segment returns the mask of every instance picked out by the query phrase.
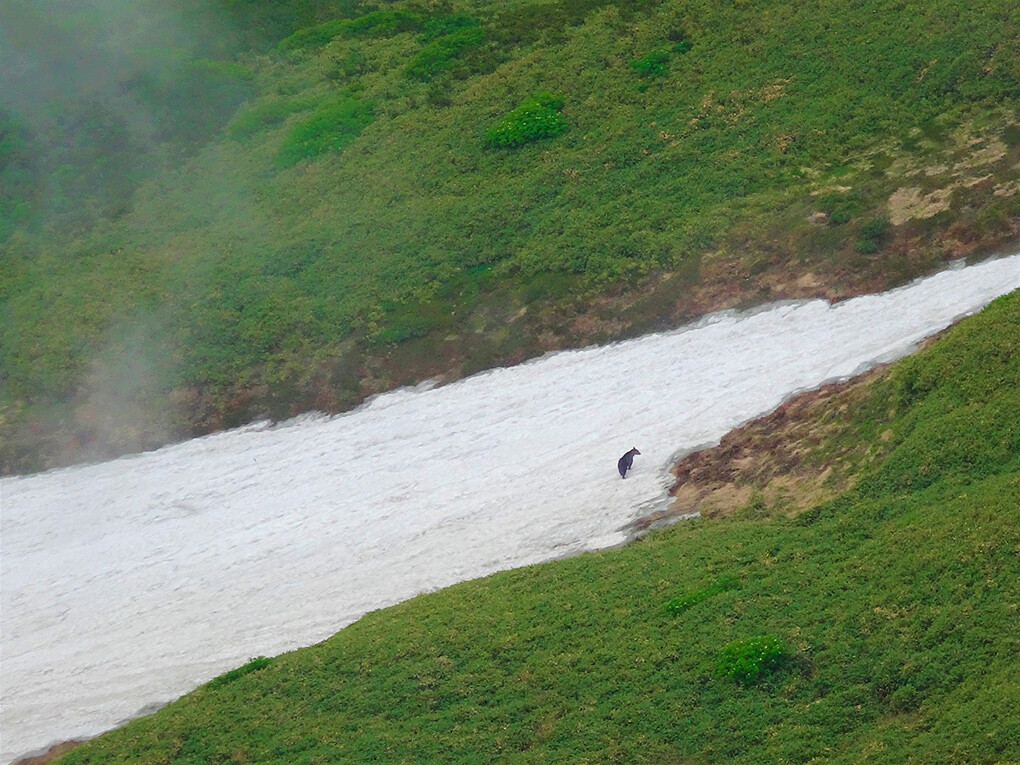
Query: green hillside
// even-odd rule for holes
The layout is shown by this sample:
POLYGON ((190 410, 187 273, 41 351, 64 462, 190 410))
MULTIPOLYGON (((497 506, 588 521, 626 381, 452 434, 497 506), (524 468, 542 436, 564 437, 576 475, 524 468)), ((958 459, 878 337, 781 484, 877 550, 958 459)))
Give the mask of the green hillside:
POLYGON ((0 99, 0 460, 7 472, 100 457, 262 417, 348 408, 375 392, 433 375, 450 377, 569 345, 610 340, 726 306, 808 294, 839 296, 899 283, 952 257, 1009 240, 1017 227, 1020 144, 1020 9, 997 0, 819 2, 624 0, 260 3, 248 0, 139 5, 129 25, 99 12, 108 5, 47 0, 65 11, 48 15, 15 1, 7 36, 32 92, 0 99))
MULTIPOLYGON (((1020 761, 1020 689, 1015 666, 1020 640, 1020 294, 1014 291, 927 349, 893 366, 843 413, 862 449, 882 455, 857 475, 855 488, 795 516, 756 502, 729 518, 683 522, 618 549, 502 573, 451 587, 366 616, 321 644, 273 658, 260 657, 202 687, 162 710, 81 746, 59 761, 65 765, 90 763, 563 762, 666 762, 1002 763, 1020 761)), ((807 439, 798 445, 807 458, 832 446, 807 439)))

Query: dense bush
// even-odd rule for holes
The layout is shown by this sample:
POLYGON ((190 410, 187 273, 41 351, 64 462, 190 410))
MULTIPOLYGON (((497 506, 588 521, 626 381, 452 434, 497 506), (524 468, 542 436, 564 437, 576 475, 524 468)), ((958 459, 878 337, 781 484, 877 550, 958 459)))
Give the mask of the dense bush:
POLYGON ((153 115, 159 138, 166 141, 193 143, 201 142, 228 123, 240 105, 254 94, 255 89, 252 74, 242 66, 228 62, 199 59, 166 64, 164 69, 138 74, 129 84, 128 89, 153 115))
POLYGON ((817 197, 817 203, 821 211, 828 215, 828 222, 832 225, 842 225, 848 222, 858 214, 861 206, 861 201, 859 197, 851 193, 828 192, 817 197))
POLYGON ((502 120, 487 131, 484 140, 485 145, 491 148, 501 147, 512 148, 534 141, 559 135, 566 131, 567 125, 565 118, 558 112, 564 105, 563 99, 548 93, 540 93, 523 101, 521 105, 510 111, 502 120))
POLYGON ((481 19, 467 14, 452 14, 450 15, 441 15, 429 17, 424 23, 423 30, 418 39, 422 44, 464 29, 481 26, 481 19))
POLYGON ((719 593, 739 587, 739 582, 735 577, 725 576, 708 586, 671 599, 665 604, 664 608, 667 613, 674 616, 680 615, 690 608, 719 593))
POLYGON ((781 641, 773 635, 761 635, 731 642, 720 651, 717 661, 717 670, 721 675, 744 685, 750 685, 778 670, 789 657, 781 641))
POLYGON ((353 19, 346 23, 344 31, 347 35, 354 37, 387 37, 406 32, 420 30, 424 27, 425 17, 420 14, 394 10, 390 11, 378 10, 353 19))
POLYGON ((332 19, 332 20, 307 28, 301 29, 280 41, 278 48, 282 51, 294 50, 317 47, 325 45, 344 31, 346 23, 345 19, 332 19))
POLYGON ((485 31, 476 26, 469 26, 434 39, 423 47, 410 61, 405 70, 407 76, 424 81, 428 81, 451 67, 458 56, 483 44, 486 39, 485 31))
POLYGON ((372 103, 350 97, 333 104, 329 104, 318 109, 305 121, 294 127, 280 151, 279 160, 283 166, 293 165, 302 160, 328 152, 340 151, 356 138, 374 119, 372 103))
POLYGON ((642 77, 660 77, 668 74, 668 66, 670 59, 670 53, 667 49, 658 48, 650 51, 645 56, 630 63, 631 67, 642 77))
POLYGON ((890 227, 890 222, 884 218, 871 220, 862 227, 859 238, 856 244, 857 251, 862 253, 869 254, 874 253, 879 251, 890 227))
POLYGON ((544 0, 544 1, 515 5, 498 15, 492 25, 493 37, 503 43, 514 45, 532 42, 543 36, 555 38, 567 27, 579 25, 593 12, 607 6, 615 5, 623 19, 629 19, 640 13, 646 13, 659 4, 660 0, 587 0, 544 0))
POLYGON ((298 31, 282 40, 278 46, 281 51, 297 50, 324 46, 336 37, 342 35, 350 37, 387 37, 410 31, 422 30, 425 18, 420 14, 401 11, 386 11, 378 10, 353 19, 335 19, 298 31))
POLYGON ((250 659, 247 663, 213 679, 208 683, 206 687, 211 689, 221 687, 230 683, 245 675, 264 669, 273 663, 273 659, 265 656, 260 656, 250 659))
POLYGON ((321 103, 321 96, 311 96, 287 97, 272 97, 257 101, 238 111, 228 125, 226 129, 232 138, 243 139, 281 123, 292 114, 312 109, 321 103))

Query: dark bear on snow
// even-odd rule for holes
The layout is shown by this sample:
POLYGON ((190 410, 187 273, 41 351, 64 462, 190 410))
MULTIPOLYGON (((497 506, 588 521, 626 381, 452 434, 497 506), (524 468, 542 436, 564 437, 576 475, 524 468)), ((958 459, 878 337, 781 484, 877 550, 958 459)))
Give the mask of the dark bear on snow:
POLYGON ((621 478, 625 478, 627 471, 631 469, 634 456, 640 454, 640 451, 636 448, 632 448, 619 459, 618 464, 618 468, 621 478))

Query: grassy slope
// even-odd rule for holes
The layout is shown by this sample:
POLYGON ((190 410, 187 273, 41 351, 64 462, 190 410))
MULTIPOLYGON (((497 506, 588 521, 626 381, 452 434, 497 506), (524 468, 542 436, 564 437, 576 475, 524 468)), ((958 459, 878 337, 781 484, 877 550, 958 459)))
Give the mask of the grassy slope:
POLYGON ((1020 760, 1020 688, 1014 666, 1020 646, 1020 514, 1020 291, 964 322, 922 353, 898 363, 846 412, 852 430, 869 440, 890 429, 881 457, 865 469, 854 489, 789 519, 781 511, 682 523, 619 549, 493 575, 374 612, 319 645, 245 666, 206 685, 159 712, 81 746, 62 763, 357 762, 1004 762, 1020 760), (783 640, 791 657, 778 671, 755 684, 741 686, 715 672, 719 650, 731 641, 764 633, 783 640), (686 594, 693 605, 675 617, 664 610, 666 601, 686 594), (711 588, 723 577, 733 577, 739 586, 711 588))
MULTIPOLYGON (((419 16, 418 28, 384 33, 349 27, 331 39, 242 58, 245 71, 192 65, 188 88, 221 87, 230 75, 255 93, 226 127, 164 151, 171 159, 116 210, 83 227, 57 230, 22 225, 3 245, 0 377, 0 438, 4 462, 19 468, 88 454, 88 440, 98 449, 140 448, 175 435, 308 408, 339 410, 380 389, 440 372, 462 372, 574 343, 604 340, 724 304, 814 291, 832 294, 884 286, 930 268, 943 258, 1011 234, 1018 219, 1020 65, 1011 53, 1020 34, 1020 11, 999 2, 789 4, 578 0, 562 4, 461 0, 419 16), (515 149, 485 149, 484 134, 517 104, 540 90, 562 95, 566 133, 515 149), (469 14, 486 38, 415 75, 436 31, 424 23, 469 14), (945 202, 938 215, 911 207, 904 222, 888 204, 901 198, 945 202), (109 397, 138 401, 136 417, 109 418, 97 402, 109 397), (141 358, 143 369, 122 370, 111 359, 126 355, 141 358), (665 58, 660 72, 634 66, 657 51, 665 58)), ((386 12, 422 14, 422 6, 396 1, 386 12)), ((178 116, 174 135, 185 142, 190 121, 178 116)), ((334 11, 367 18, 352 2, 334 11)))

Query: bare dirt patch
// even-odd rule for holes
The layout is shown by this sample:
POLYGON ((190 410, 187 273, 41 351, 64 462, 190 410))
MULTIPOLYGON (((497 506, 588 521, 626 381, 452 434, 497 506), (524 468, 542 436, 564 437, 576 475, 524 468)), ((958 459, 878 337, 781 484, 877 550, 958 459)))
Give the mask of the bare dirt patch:
POLYGON ((727 434, 717 446, 690 454, 680 460, 672 470, 676 479, 669 492, 674 499, 669 509, 637 520, 628 527, 628 531, 639 532, 695 513, 711 518, 727 516, 742 511, 793 516, 833 497, 853 486, 860 465, 873 459, 882 451, 888 439, 878 438, 876 444, 862 444, 854 438, 847 439, 843 445, 840 437, 850 429, 847 411, 865 398, 871 384, 888 374, 888 365, 881 365, 847 382, 832 384, 803 394, 783 404, 771 413, 727 434))

